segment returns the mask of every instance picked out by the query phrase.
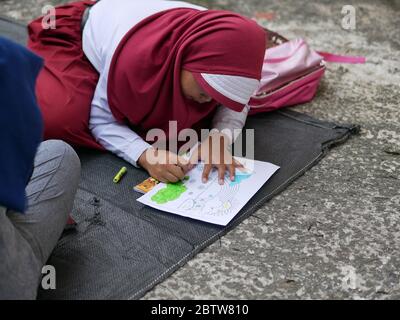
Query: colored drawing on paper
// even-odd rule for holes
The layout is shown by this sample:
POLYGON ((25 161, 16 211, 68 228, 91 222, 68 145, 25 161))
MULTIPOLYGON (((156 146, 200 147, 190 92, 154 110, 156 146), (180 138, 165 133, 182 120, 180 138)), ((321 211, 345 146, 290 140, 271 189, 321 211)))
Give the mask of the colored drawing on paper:
POLYGON ((240 158, 245 169, 236 171, 235 180, 231 182, 229 173, 225 174, 224 184, 220 186, 217 169, 211 172, 207 183, 202 183, 202 175, 204 167, 201 163, 187 174, 191 178, 175 184, 160 184, 142 197, 137 200, 142 203, 164 211, 195 219, 222 225, 229 223, 241 209, 262 186, 276 171, 279 167, 269 163, 240 158))
POLYGON ((160 190, 154 195, 150 199, 158 204, 164 204, 168 202, 173 201, 179 198, 187 189, 185 185, 181 182, 180 182, 172 184, 172 183, 167 184, 166 187, 160 190))
POLYGON ((230 182, 231 187, 232 186, 238 184, 239 184, 245 180, 251 177, 251 174, 249 173, 242 173, 238 172, 240 173, 236 173, 235 178, 235 180, 230 182))

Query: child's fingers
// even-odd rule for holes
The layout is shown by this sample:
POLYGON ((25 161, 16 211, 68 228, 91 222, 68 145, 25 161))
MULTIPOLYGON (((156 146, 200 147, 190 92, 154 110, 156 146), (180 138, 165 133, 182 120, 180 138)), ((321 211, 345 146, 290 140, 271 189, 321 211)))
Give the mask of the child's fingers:
POLYGON ((167 169, 168 173, 172 174, 176 179, 181 180, 185 177, 185 173, 181 167, 177 165, 168 165, 166 169, 167 169))
POLYGON ((168 183, 169 181, 167 179, 160 175, 161 176, 153 175, 152 174, 152 178, 153 178, 159 181, 160 182, 164 183, 168 183))
POLYGON ((246 170, 246 169, 243 164, 237 161, 238 160, 233 160, 233 163, 236 169, 237 167, 240 171, 245 172, 246 170))
POLYGON ((170 172, 166 170, 162 175, 163 178, 168 182, 175 183, 179 181, 180 179, 170 172))
POLYGON ((226 165, 224 164, 220 164, 218 165, 217 166, 218 170, 218 174, 219 184, 222 185, 224 184, 224 178, 226 169, 226 165))
POLYGON ((230 165, 229 164, 229 169, 230 177, 231 181, 234 181, 235 179, 235 170, 236 168, 234 163, 230 165))
POLYGON ((193 170, 193 165, 187 160, 182 157, 178 157, 177 166, 179 166, 182 170, 184 174, 185 174, 191 170, 192 168, 193 170))
POLYGON ((211 164, 208 164, 204 165, 204 171, 203 169, 202 179, 203 183, 206 183, 208 180, 209 175, 212 169, 212 165, 211 164))
POLYGON ((195 165, 199 162, 200 156, 200 151, 201 145, 198 145, 194 150, 191 155, 191 156, 189 160, 190 165, 194 166, 195 165))
POLYGON ((235 167, 240 168, 244 168, 243 164, 238 161, 234 159, 233 160, 233 165, 234 163, 235 167))

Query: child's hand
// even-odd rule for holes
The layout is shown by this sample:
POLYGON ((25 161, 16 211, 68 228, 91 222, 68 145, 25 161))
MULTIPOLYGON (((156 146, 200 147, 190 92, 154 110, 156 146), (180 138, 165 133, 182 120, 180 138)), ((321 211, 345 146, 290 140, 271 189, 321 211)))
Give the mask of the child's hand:
POLYGON ((234 181, 236 168, 244 168, 243 165, 236 161, 229 150, 229 138, 225 135, 221 133, 211 133, 209 137, 199 145, 198 149, 193 154, 190 162, 195 164, 197 159, 205 162, 202 179, 205 184, 208 181, 209 175, 213 167, 218 168, 218 176, 219 184, 223 186, 224 182, 225 172, 228 170, 231 181, 234 181))
POLYGON ((138 164, 145 169, 146 169, 151 176, 159 181, 166 183, 170 182, 173 183, 183 180, 186 174, 191 168, 188 161, 181 157, 171 152, 163 150, 158 150, 153 148, 149 148, 142 154, 138 160, 138 164))

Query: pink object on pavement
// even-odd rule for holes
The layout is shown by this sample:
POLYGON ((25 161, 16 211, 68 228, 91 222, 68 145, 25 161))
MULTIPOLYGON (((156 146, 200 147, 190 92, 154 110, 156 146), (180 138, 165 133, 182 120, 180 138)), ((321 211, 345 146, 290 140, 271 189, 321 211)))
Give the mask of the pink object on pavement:
POLYGON ((352 63, 365 63, 366 59, 363 57, 359 57, 336 55, 324 52, 317 52, 311 49, 303 39, 297 38, 267 49, 265 55, 262 72, 262 77, 259 88, 252 97, 249 103, 250 109, 250 114, 255 114, 261 112, 269 112, 284 107, 308 102, 313 99, 317 91, 320 82, 325 72, 325 62, 352 63))

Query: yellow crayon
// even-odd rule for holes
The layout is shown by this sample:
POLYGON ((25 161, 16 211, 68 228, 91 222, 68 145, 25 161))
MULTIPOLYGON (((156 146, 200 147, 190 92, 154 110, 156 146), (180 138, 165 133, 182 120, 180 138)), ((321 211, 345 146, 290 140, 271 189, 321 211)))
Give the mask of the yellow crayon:
POLYGON ((122 167, 115 177, 114 176, 114 180, 113 178, 114 183, 119 183, 123 176, 127 173, 127 169, 126 167, 122 167))

